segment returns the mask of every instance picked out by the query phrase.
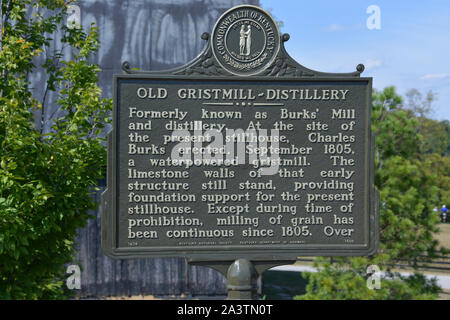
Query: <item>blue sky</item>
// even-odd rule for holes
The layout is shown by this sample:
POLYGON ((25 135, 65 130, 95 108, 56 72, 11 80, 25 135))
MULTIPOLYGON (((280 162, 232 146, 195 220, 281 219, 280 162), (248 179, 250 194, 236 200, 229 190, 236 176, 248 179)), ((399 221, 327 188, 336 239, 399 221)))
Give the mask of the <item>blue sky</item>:
POLYGON ((434 103, 434 111, 431 117, 440 120, 450 120, 450 0, 413 1, 399 0, 384 1, 380 0, 319 0, 313 1, 291 0, 260 0, 262 7, 270 10, 273 15, 284 23, 281 32, 289 33, 292 38, 285 44, 290 55, 305 67, 324 72, 351 72, 356 70, 357 64, 362 63, 367 67, 362 76, 374 77, 373 88, 380 89, 392 85, 396 86, 398 93, 404 96, 409 89, 415 88, 424 94, 430 90, 437 94, 437 99, 434 103), (381 30, 369 30, 366 23, 371 14, 365 13, 370 5, 377 5, 380 9, 381 30))

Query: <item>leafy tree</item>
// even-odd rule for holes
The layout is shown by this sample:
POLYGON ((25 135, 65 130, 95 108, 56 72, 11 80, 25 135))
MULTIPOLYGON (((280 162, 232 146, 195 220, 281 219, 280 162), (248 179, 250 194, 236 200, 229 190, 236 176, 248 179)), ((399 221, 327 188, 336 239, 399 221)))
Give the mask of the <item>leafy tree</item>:
POLYGON ((433 103, 436 99, 436 94, 431 91, 428 91, 425 96, 417 89, 411 89, 406 93, 407 101, 405 104, 405 110, 409 110, 413 113, 419 122, 418 131, 422 138, 421 151, 423 153, 437 153, 447 157, 450 146, 450 125, 447 120, 441 121, 433 120, 429 118, 433 112, 433 103))
POLYGON ((367 283, 372 283, 371 279, 366 276, 366 267, 368 262, 366 258, 354 258, 349 260, 341 259, 332 264, 323 260, 316 261, 316 266, 320 270, 315 273, 306 273, 309 280, 306 290, 306 294, 301 296, 296 296, 295 299, 306 300, 387 300, 400 299, 404 300, 413 299, 434 299, 440 293, 440 288, 434 279, 429 280, 424 276, 420 274, 415 274, 412 276, 406 277, 399 274, 390 274, 391 278, 381 277, 378 289, 370 289, 367 283))
POLYGON ((443 204, 450 205, 450 158, 447 156, 442 156, 438 153, 432 153, 424 156, 424 157, 429 165, 427 168, 429 175, 435 175, 435 185, 438 189, 438 199, 434 206, 439 208, 443 204))
POLYGON ((427 92, 425 98, 419 90, 415 89, 410 89, 406 94, 407 101, 406 103, 406 107, 411 110, 420 118, 424 118, 428 116, 432 113, 433 109, 432 104, 436 99, 436 94, 431 90, 427 92))
POLYGON ((439 121, 431 119, 425 118, 422 121, 422 125, 419 132, 423 138, 421 149, 423 153, 431 154, 436 153, 444 157, 448 157, 450 152, 450 124, 448 120, 439 121))
POLYGON ((433 234, 437 232, 438 217, 429 214, 437 200, 438 192, 436 185, 436 176, 432 171, 433 162, 421 155, 421 137, 418 133, 419 121, 413 113, 401 107, 403 100, 395 91, 395 87, 389 87, 380 92, 374 91, 372 99, 372 129, 376 136, 375 185, 380 193, 380 248, 374 256, 353 258, 349 257, 334 258, 334 263, 328 263, 322 257, 316 261, 317 273, 308 273, 309 284, 305 295, 295 297, 299 299, 426 299, 435 298, 439 292, 439 288, 434 281, 428 280, 417 272, 412 277, 406 278, 392 271, 392 266, 401 260, 410 260, 414 258, 421 260, 420 255, 427 255, 429 260, 438 254, 437 241, 433 239, 433 234), (380 290, 372 290, 367 287, 368 276, 366 272, 369 265, 377 265, 386 276, 382 277, 380 290))
POLYGON ((65 27, 63 22, 69 2, 61 0, 12 0, 1 2, 1 14, 3 29, 1 38, 0 71, 2 78, 0 85, 0 299, 23 299, 54 298, 63 295, 62 284, 63 265, 73 260, 73 240, 78 228, 85 226, 88 218, 88 210, 97 207, 91 197, 98 180, 103 176, 106 159, 106 153, 103 141, 98 135, 108 120, 112 101, 101 99, 101 91, 96 84, 99 67, 88 62, 88 57, 98 49, 97 30, 93 26, 87 34, 80 29, 65 27), (52 121, 50 133, 43 134, 35 125, 35 116, 44 112, 48 101, 39 102, 33 97, 28 77, 38 67, 44 68, 47 76, 46 90, 55 92, 61 116, 52 121), (51 56, 47 55, 53 36, 57 30, 63 35, 60 40, 64 47, 72 47, 72 58, 68 61, 63 61, 61 51, 51 56), (45 62, 40 66, 34 66, 40 60, 45 62))

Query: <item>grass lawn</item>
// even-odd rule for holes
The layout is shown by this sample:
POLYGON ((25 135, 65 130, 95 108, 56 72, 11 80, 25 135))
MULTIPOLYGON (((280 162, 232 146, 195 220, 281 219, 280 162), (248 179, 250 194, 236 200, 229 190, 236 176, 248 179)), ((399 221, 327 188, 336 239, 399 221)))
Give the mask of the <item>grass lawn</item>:
POLYGON ((436 239, 439 241, 440 245, 440 246, 445 248, 450 249, 450 223, 443 224, 443 223, 439 225, 440 232, 436 235, 436 239))

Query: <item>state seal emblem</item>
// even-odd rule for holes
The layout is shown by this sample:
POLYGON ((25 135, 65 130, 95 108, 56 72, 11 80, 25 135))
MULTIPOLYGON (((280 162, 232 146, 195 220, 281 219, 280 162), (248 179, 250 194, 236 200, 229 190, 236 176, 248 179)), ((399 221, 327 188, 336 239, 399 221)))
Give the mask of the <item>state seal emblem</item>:
POLYGON ((243 5, 231 9, 226 12, 220 17, 213 30, 212 35, 212 50, 215 57, 219 64, 226 70, 235 75, 244 76, 256 75, 264 70, 273 63, 280 49, 280 38, 278 28, 273 18, 257 6, 243 5))

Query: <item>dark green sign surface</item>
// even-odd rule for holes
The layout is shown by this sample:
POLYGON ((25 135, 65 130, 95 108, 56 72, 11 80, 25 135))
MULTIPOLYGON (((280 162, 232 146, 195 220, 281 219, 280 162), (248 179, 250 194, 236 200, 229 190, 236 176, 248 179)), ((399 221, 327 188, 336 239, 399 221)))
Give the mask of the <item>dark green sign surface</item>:
POLYGON ((374 222, 370 215, 374 210, 370 121, 369 101, 371 89, 371 79, 289 80, 203 78, 125 75, 116 77, 114 131, 111 137, 109 186, 112 190, 109 203, 112 237, 110 254, 121 256, 176 256, 207 255, 257 256, 278 255, 282 256, 368 254, 374 250, 374 222), (234 140, 233 149, 237 158, 238 142, 245 147, 245 164, 227 161, 227 144, 234 140), (172 152, 175 146, 192 149, 193 153, 185 156, 192 162, 173 159, 172 152), (266 145, 245 134, 250 128, 257 133, 262 129, 268 129, 266 145), (209 147, 218 153, 215 161, 199 157, 209 147), (177 129, 187 130, 191 134, 189 138, 172 137, 172 132, 177 129), (259 156, 264 147, 279 156, 278 160, 259 156), (271 166, 276 174, 262 175, 260 169, 271 166), (208 135, 209 129, 217 129, 218 137, 208 135), (279 130, 278 137, 269 135, 274 128, 279 130), (279 142, 276 149, 272 142, 276 137, 279 142))

